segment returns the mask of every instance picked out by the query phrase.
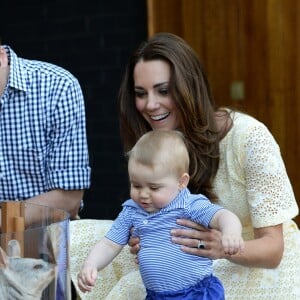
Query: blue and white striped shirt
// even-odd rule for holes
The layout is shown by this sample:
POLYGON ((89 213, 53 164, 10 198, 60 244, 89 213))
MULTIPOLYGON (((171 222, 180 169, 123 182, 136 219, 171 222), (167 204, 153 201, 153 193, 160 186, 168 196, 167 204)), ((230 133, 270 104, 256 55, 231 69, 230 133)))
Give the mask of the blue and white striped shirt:
POLYGON ((141 248, 138 254, 139 265, 142 278, 147 289, 158 292, 171 291, 178 291, 197 284, 202 279, 212 274, 212 261, 207 258, 188 254, 180 250, 180 245, 172 243, 170 233, 171 229, 183 227, 175 223, 178 218, 183 218, 192 220, 207 227, 215 213, 223 208, 210 202, 207 198, 202 195, 193 195, 187 188, 182 190, 174 200, 166 207, 161 209, 159 212, 150 214, 145 211, 131 199, 124 202, 122 210, 109 231, 105 237, 119 244, 123 245, 127 244, 130 234, 130 229, 133 225, 135 227, 133 235, 139 236, 141 248))
POLYGON ((86 135, 84 101, 80 85, 74 76, 62 68, 49 63, 19 58, 10 47, 4 46, 10 57, 10 71, 7 85, 0 99, 0 200, 23 200, 54 189, 74 190, 88 188, 90 184, 90 171, 86 135))

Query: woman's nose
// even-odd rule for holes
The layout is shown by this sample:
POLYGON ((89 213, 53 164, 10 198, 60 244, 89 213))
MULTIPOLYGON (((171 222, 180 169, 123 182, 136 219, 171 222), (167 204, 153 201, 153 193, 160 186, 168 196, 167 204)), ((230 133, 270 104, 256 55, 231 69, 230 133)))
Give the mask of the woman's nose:
POLYGON ((147 101, 147 102, 146 106, 148 110, 153 110, 158 108, 159 107, 159 103, 154 95, 149 94, 147 101))

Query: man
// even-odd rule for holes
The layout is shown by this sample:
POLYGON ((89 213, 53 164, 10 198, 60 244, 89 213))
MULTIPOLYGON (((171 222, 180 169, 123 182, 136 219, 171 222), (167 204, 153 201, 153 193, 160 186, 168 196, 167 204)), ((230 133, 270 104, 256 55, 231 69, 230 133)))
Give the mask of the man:
MULTIPOLYGON (((62 209, 69 212, 71 220, 77 218, 84 192, 90 185, 90 172, 86 134, 84 100, 80 86, 76 78, 67 71, 53 64, 20 58, 9 46, 0 46, 0 201, 12 201, 25 200, 29 203, 38 205, 30 205, 26 212, 25 220, 26 226, 36 223, 41 224, 48 224, 48 220, 43 221, 43 208, 48 207, 62 209)), ((63 229, 66 233, 59 236, 59 250, 57 259, 58 269, 58 276, 56 286, 56 299, 65 299, 70 292, 67 277, 66 265, 67 245, 67 229, 63 229)), ((46 236, 42 229, 42 233, 38 231, 37 235, 46 236)), ((31 230, 30 242, 26 244, 30 244, 34 234, 31 230)), ((61 222, 61 227, 65 227, 65 223, 61 222)))
MULTIPOLYGON (((66 70, 49 63, 19 58, 9 46, 0 46, 0 173, 0 201, 7 200, 26 200, 30 203, 63 209, 69 212, 71 219, 77 216, 84 190, 90 186, 90 171, 88 159, 88 150, 86 137, 84 101, 80 86, 76 78, 66 70)), ((32 215, 30 219, 33 223, 37 215, 32 215)))

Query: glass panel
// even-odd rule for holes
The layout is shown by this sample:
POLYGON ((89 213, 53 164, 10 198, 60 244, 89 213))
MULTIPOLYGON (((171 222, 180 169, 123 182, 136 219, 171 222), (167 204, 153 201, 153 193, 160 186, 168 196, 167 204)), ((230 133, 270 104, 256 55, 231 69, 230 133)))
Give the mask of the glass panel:
MULTIPOLYGON (((28 299, 35 295, 37 299, 50 300, 54 299, 59 300, 71 299, 70 289, 69 260, 68 254, 69 252, 69 214, 62 210, 39 205, 32 204, 20 201, 20 216, 12 216, 14 224, 23 220, 24 230, 6 230, 10 232, 0 234, 1 238, 0 261, 0 299, 28 299)), ((7 228, 4 224, 6 218, 3 215, 4 208, 2 207, 2 224, 1 228, 7 228)), ((14 225, 12 228, 21 228, 14 225)), ((9 210, 8 205, 5 209, 9 210)))

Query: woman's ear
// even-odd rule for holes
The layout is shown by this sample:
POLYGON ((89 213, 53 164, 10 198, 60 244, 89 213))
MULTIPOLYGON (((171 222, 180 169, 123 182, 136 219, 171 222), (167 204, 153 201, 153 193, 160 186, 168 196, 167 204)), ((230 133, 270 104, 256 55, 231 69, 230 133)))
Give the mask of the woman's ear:
POLYGON ((186 188, 189 182, 190 177, 188 173, 183 173, 180 178, 179 181, 179 188, 181 189, 186 188))

